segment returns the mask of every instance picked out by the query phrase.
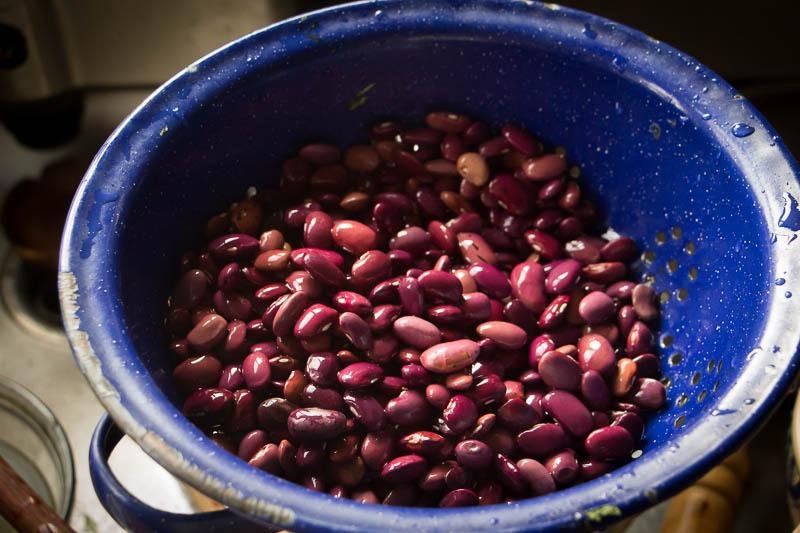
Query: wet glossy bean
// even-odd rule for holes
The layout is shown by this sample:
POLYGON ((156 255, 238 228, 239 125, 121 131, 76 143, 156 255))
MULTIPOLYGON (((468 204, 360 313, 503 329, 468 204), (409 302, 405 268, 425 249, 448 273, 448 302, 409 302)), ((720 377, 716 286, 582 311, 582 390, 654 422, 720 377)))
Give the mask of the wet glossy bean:
POLYGON ((413 390, 404 390, 396 397, 392 399, 386 404, 385 411, 388 418, 395 424, 402 426, 415 426, 423 423, 429 418, 429 408, 424 396, 418 392, 413 390))
POLYGON ((556 390, 546 394, 542 402, 546 411, 554 418, 568 431, 573 435, 578 436, 583 436, 591 431, 593 424, 591 415, 589 411, 578 398, 566 391, 560 390, 556 390))
POLYGON ((460 370, 469 366, 477 359, 480 349, 478 343, 467 339, 462 340, 447 342, 435 345, 425 350, 421 355, 420 362, 425 369, 431 372, 437 373, 448 374, 460 370))
POLYGON ((339 314, 335 309, 322 304, 313 304, 303 311, 298 318, 293 329, 294 336, 300 339, 307 339, 325 332, 338 320, 339 314))
POLYGON ((558 485, 563 486, 572 483, 577 477, 579 470, 579 466, 576 459, 574 451, 567 449, 549 458, 544 464, 545 468, 549 471, 552 477, 558 485))
POLYGON ((640 320, 647 321, 651 321, 658 317, 659 313, 658 309, 655 304, 655 292, 651 286, 646 284, 638 284, 633 289, 631 294, 632 304, 635 311, 640 320))
POLYGON ((620 426, 609 426, 594 430, 588 435, 584 441, 584 446, 587 452, 593 459, 602 460, 619 460, 628 458, 633 450, 635 443, 630 433, 624 428, 620 426))
POLYGON ((578 360, 583 371, 594 370, 606 377, 610 377, 614 370, 616 362, 616 357, 614 353, 614 349, 606 338, 597 334, 590 334, 582 336, 578 344, 578 360))
POLYGON ((468 272, 480 289, 491 298, 498 299, 506 298, 511 292, 511 286, 507 277, 499 270, 490 264, 480 261, 470 264, 468 272))
POLYGON ((539 360, 538 365, 538 372, 544 382, 549 386, 556 389, 561 389, 573 392, 577 392, 581 384, 581 368, 577 361, 559 351, 554 350, 546 352, 539 360))
POLYGON ((434 324, 416 316, 404 316, 396 320, 393 325, 394 332, 400 340, 409 345, 421 350, 425 350, 437 344, 441 338, 440 330, 434 324))

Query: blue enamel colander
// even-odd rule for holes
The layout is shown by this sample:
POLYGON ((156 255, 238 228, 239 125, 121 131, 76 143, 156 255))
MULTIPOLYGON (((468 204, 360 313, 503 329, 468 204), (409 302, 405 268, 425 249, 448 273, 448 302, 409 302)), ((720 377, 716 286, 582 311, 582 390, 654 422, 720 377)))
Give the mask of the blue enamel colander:
POLYGON ((296 531, 493 530, 599 528, 654 504, 691 483, 755 432, 788 390, 798 364, 800 289, 800 213, 796 163, 770 125, 737 91, 691 57, 627 27, 582 12, 528 1, 393 0, 350 4, 294 18, 239 39, 186 68, 151 95, 110 137, 92 162, 70 210, 61 251, 60 289, 66 327, 77 361, 109 413, 98 429, 92 449, 92 472, 101 500, 120 523, 134 530, 185 531, 198 528, 228 530, 271 525, 296 531), (428 110, 451 109, 496 123, 519 122, 552 146, 562 146, 617 231, 635 237, 643 251, 639 273, 657 288, 663 311, 659 353, 668 387, 668 406, 648 421, 642 457, 598 479, 549 495, 504 505, 443 510, 365 505, 316 493, 252 467, 223 451, 179 413, 162 324, 164 302, 175 279, 180 252, 198 244, 198 231, 207 217, 241 196, 248 186, 269 187, 277 184, 279 162, 309 138, 348 144, 362 137, 366 125, 391 116, 420 120, 428 110), (106 459, 122 430, 174 475, 230 508, 190 517, 153 510, 125 492, 108 470, 106 459))

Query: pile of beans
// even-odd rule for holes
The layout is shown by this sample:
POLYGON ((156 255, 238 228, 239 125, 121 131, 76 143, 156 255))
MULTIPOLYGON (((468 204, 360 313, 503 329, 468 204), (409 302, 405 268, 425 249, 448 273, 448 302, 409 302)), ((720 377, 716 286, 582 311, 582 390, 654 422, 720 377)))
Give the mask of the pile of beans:
POLYGON ((370 143, 341 149, 329 144, 308 144, 282 165, 281 190, 254 192, 208 222, 204 250, 183 255, 181 276, 170 299, 166 323, 172 351, 179 359, 172 378, 185 397, 183 412, 218 443, 257 468, 333 495, 371 503, 444 507, 491 504, 544 494, 606 473, 638 453, 646 415, 666 402, 651 331, 659 316, 651 286, 634 282, 629 266, 639 255, 634 241, 627 237, 601 238, 601 219, 562 155, 544 152, 542 144, 521 128, 508 123, 495 136, 486 123, 448 112, 428 113, 423 127, 385 121, 370 128, 370 143))

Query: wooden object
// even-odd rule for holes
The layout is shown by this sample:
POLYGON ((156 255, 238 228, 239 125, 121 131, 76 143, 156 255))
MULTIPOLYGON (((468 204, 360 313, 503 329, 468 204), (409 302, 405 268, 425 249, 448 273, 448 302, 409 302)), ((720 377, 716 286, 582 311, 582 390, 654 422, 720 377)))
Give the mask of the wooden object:
POLYGON ((742 496, 743 486, 749 471, 749 459, 744 448, 730 456, 700 479, 693 485, 670 500, 661 529, 661 533, 727 533, 732 530, 735 511, 742 496))
POLYGON ((41 499, 7 462, 0 457, 0 514, 14 527, 21 533, 35 532, 39 533, 44 532, 51 533, 74 532, 56 512, 44 503, 41 499))

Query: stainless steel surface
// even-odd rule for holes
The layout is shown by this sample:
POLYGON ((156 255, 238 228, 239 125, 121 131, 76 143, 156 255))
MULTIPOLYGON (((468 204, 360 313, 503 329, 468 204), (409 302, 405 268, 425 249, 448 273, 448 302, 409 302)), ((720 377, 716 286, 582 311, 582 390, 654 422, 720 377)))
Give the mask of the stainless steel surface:
MULTIPOLYGON (((0 237, 0 358, 0 374, 26 386, 51 409, 64 428, 73 450, 76 479, 75 501, 70 522, 73 528, 82 532, 113 532, 121 530, 98 502, 89 478, 88 451, 91 434, 104 411, 73 361, 67 340, 60 327, 54 324, 48 310, 30 298, 30 292, 19 288, 25 271, 5 239, 0 237)), ((36 176, 44 165, 65 155, 95 151, 114 127, 147 95, 147 91, 125 91, 121 92, 101 92, 89 96, 81 135, 68 145, 53 150, 35 151, 22 147, 4 130, 0 128, 0 149, 4 163, 0 168, 0 195, 23 175, 36 176)), ((181 484, 154 462, 131 441, 124 439, 111 457, 112 468, 125 486, 147 503, 174 512, 193 512, 192 502, 181 484)))
POLYGON ((26 38, 28 59, 18 67, 6 70, 0 69, 0 101, 13 102, 33 100, 49 97, 69 89, 92 87, 114 88, 156 86, 185 66, 231 40, 291 15, 297 9, 294 0, 172 0, 165 2, 158 0, 82 0, 78 2, 65 2, 46 0, 0 0, 0 22, 18 28, 26 38))

